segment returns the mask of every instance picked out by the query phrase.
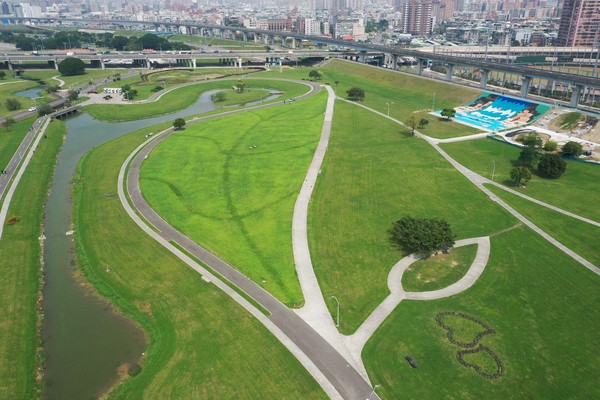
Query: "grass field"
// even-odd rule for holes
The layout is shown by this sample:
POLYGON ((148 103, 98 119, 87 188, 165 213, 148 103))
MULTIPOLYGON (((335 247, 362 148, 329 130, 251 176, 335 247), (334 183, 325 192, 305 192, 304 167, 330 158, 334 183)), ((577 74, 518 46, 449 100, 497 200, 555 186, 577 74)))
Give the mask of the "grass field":
POLYGON ((45 80, 47 85, 53 86, 58 84, 59 82, 51 78, 56 76, 59 79, 63 80, 66 84, 61 89, 67 89, 71 87, 75 87, 87 85, 90 80, 93 80, 112 76, 116 73, 124 73, 126 70, 106 69, 108 70, 94 69, 90 69, 88 68, 84 75, 66 76, 62 76, 57 70, 29 70, 24 73, 29 77, 45 80))
POLYGON ((302 305, 302 296, 296 276, 292 255, 291 222, 295 201, 318 140, 322 125, 325 97, 323 93, 313 98, 299 102, 204 122, 190 126, 157 147, 142 166, 141 183, 142 193, 156 211, 175 227, 230 263, 289 306, 302 305))
MULTIPOLYGON (((434 101, 436 110, 448 107, 454 107, 472 100, 481 92, 476 90, 399 73, 357 63, 334 60, 319 69, 324 75, 322 82, 330 84, 335 90, 337 95, 345 98, 349 89, 353 87, 359 87, 365 90, 364 104, 382 113, 387 114, 389 103, 389 116, 404 122, 413 112, 420 111, 417 115, 419 119, 424 118, 429 119, 429 124, 421 132, 431 137, 444 138, 462 136, 479 132, 477 129, 460 124, 427 114, 433 108, 434 101)), ((299 68, 297 69, 285 69, 281 72, 270 72, 274 76, 300 76, 308 80, 308 73, 315 68, 299 68)))
POLYGON ((571 161, 567 161, 567 171, 558 179, 544 179, 532 174, 532 179, 527 184, 526 188, 514 188, 510 181, 510 171, 520 152, 519 148, 489 139, 481 139, 456 143, 442 144, 443 149, 460 163, 472 170, 490 179, 493 169, 493 161, 495 161, 495 181, 505 184, 527 195, 580 215, 600 222, 600 209, 589 205, 600 203, 600 166, 571 161))
POLYGON ((391 245, 388 232, 393 222, 406 214, 417 217, 440 218, 448 220, 458 239, 487 235, 515 224, 515 220, 490 201, 451 166, 423 140, 407 136, 402 128, 382 117, 345 102, 337 102, 330 143, 309 209, 309 236, 312 259, 325 298, 335 295, 344 306, 344 316, 340 321, 342 333, 352 333, 387 295, 387 276, 390 269, 404 254, 391 245))
MULTIPOLYGON (((469 290, 449 298, 433 301, 404 301, 368 342, 363 353, 371 381, 383 385, 378 392, 386 399, 407 398, 438 399, 557 399, 561 398, 584 399, 600 397, 600 388, 596 385, 600 355, 595 349, 600 345, 599 329, 600 313, 597 305, 600 300, 600 279, 526 228, 522 227, 491 237, 491 253, 489 262, 483 274, 469 290), (446 332, 435 323, 436 314, 443 311, 463 312, 480 320, 497 332, 484 337, 481 342, 497 354, 504 366, 504 375, 497 380, 490 380, 459 364, 455 355, 461 348, 449 342, 446 332), (419 367, 413 370, 404 359, 404 355, 412 355, 419 367)), ((496 370, 488 355, 479 354, 487 359, 487 371, 496 370)))
POLYGON ((575 128, 581 120, 585 118, 582 113, 576 112, 570 112, 561 116, 558 124, 561 129, 570 130, 575 128))
POLYGON ((63 142, 65 127, 59 120, 51 123, 46 132, 47 138, 41 141, 13 197, 7 218, 15 217, 20 220, 14 225, 5 225, 0 247, 0 311, 2 318, 0 325, 0 357, 2 364, 0 371, 0 399, 21 399, 38 398, 41 384, 36 378, 41 359, 37 354, 39 343, 37 333, 39 321, 38 316, 37 301, 40 288, 41 251, 39 238, 42 233, 43 207, 52 177, 54 160, 63 142))
POLYGON ((600 267, 600 249, 595 238, 600 238, 600 228, 537 205, 519 197, 492 186, 487 187, 543 230, 568 247, 595 265, 600 267))
MULTIPOLYGON (((19 111, 26 110, 34 104, 32 99, 25 97, 17 96, 15 93, 38 86, 36 82, 24 80, 20 80, 16 83, 10 83, 0 86, 0 117, 12 114, 19 111), (14 111, 9 111, 6 106, 6 101, 10 98, 15 99, 19 101, 21 105, 19 109, 14 111)), ((0 83, 4 83, 1 80, 0 83)), ((5 129, 1 128, 1 131, 5 129)))
POLYGON ((34 118, 29 118, 16 123, 7 130, 5 127, 0 128, 0 170, 4 170, 10 161, 18 147, 32 125, 34 118))
POLYGON ((102 87, 121 87, 128 83, 134 89, 138 91, 135 101, 144 100, 155 93, 151 90, 157 86, 169 88, 175 85, 193 81, 199 81, 216 78, 232 74, 242 74, 248 71, 233 68, 229 69, 219 68, 204 68, 193 70, 171 70, 147 75, 148 81, 142 81, 141 76, 134 76, 114 82, 110 82, 102 87))
POLYGON ((303 368, 273 336, 244 310, 212 285, 204 282, 199 275, 142 232, 126 214, 115 198, 106 198, 97 194, 115 192, 118 171, 124 159, 144 138, 145 129, 97 148, 88 154, 80 166, 76 180, 75 229, 79 232, 77 246, 80 259, 86 276, 101 293, 107 296, 143 326, 151 340, 139 375, 127 380, 112 393, 112 399, 193 399, 216 398, 255 399, 260 398, 319 399, 327 397, 303 368), (105 273, 106 264, 112 265, 110 274, 105 273))
POLYGON ((223 101, 215 102, 215 105, 223 107, 227 106, 238 105, 244 105, 247 103, 264 99, 270 96, 269 91, 265 90, 256 89, 251 91, 245 91, 240 93, 232 89, 227 89, 222 92, 225 96, 223 101))
MULTIPOLYGON (((185 108, 193 104, 203 92, 214 89, 230 88, 237 80, 216 80, 182 87, 167 93, 162 97, 160 101, 143 104, 105 105, 99 105, 95 104, 83 107, 92 117, 99 120, 112 122, 133 120, 146 118, 150 115, 154 116, 171 113, 185 108)), ((268 88, 285 92, 281 99, 295 97, 309 90, 306 86, 289 82, 245 79, 247 90, 268 88)))
POLYGON ((468 270, 475 257, 477 250, 477 245, 469 245, 453 249, 449 254, 440 254, 419 260, 414 263, 406 270, 402 276, 402 286, 405 291, 414 292, 438 290, 446 287, 456 282, 462 278, 468 270))

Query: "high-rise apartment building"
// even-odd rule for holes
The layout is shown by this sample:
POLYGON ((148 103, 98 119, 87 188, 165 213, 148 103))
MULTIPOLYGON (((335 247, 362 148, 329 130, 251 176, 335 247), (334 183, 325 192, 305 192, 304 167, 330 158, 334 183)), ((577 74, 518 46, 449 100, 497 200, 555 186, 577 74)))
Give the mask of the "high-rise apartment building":
POLYGON ((403 5, 403 12, 401 26, 402 33, 409 33, 415 35, 426 36, 430 34, 433 28, 432 8, 432 4, 430 1, 410 0, 403 5))
POLYGON ((600 0, 564 0, 563 5, 557 42, 558 46, 597 46, 600 42, 600 0))

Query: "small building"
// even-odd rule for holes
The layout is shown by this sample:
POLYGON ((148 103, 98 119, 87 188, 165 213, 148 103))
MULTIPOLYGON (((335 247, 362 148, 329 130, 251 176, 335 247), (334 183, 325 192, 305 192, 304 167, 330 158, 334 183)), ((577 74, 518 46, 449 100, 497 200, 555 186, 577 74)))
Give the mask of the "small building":
POLYGON ((103 90, 104 94, 116 94, 121 95, 122 93, 122 88, 104 88, 103 90))

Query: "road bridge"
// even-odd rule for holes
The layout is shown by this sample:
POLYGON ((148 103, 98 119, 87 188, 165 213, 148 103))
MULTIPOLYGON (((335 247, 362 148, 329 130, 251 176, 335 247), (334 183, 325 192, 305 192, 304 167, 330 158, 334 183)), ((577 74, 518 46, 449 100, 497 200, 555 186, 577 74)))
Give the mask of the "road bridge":
POLYGON ((490 71, 500 71, 515 74, 521 77, 521 97, 527 97, 533 79, 538 78, 563 83, 572 87, 570 105, 576 107, 584 90, 600 88, 600 79, 596 76, 587 76, 504 63, 496 58, 489 59, 473 58, 438 52, 430 52, 414 49, 355 42, 325 37, 311 36, 293 32, 273 31, 238 27, 214 25, 195 22, 166 22, 158 21, 154 22, 122 20, 50 18, 18 18, 14 17, 9 19, 20 23, 81 24, 101 26, 112 26, 116 28, 126 28, 134 26, 148 27, 158 30, 174 30, 191 34, 226 37, 228 35, 240 36, 247 41, 251 35, 256 42, 262 40, 266 45, 276 38, 281 38, 284 42, 291 39, 291 47, 294 48, 303 41, 308 41, 322 45, 331 45, 352 49, 359 52, 359 61, 365 62, 368 53, 381 53, 390 59, 392 68, 397 69, 399 60, 403 57, 411 57, 417 60, 418 67, 417 72, 421 74, 424 63, 428 60, 444 64, 447 71, 447 80, 452 81, 454 68, 458 66, 466 66, 475 68, 481 71, 480 87, 485 90, 490 71))

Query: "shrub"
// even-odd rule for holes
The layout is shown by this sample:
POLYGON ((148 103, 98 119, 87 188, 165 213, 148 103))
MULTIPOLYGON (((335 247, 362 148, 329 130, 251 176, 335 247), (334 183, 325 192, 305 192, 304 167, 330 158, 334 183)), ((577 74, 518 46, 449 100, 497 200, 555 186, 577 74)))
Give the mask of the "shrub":
POLYGON ((583 152, 583 148, 582 144, 574 141, 568 141, 562 148, 562 154, 569 157, 579 157, 583 152))
POLYGON ((546 142, 543 147, 543 150, 547 152, 552 152, 556 150, 558 146, 558 143, 554 141, 550 140, 546 142))

